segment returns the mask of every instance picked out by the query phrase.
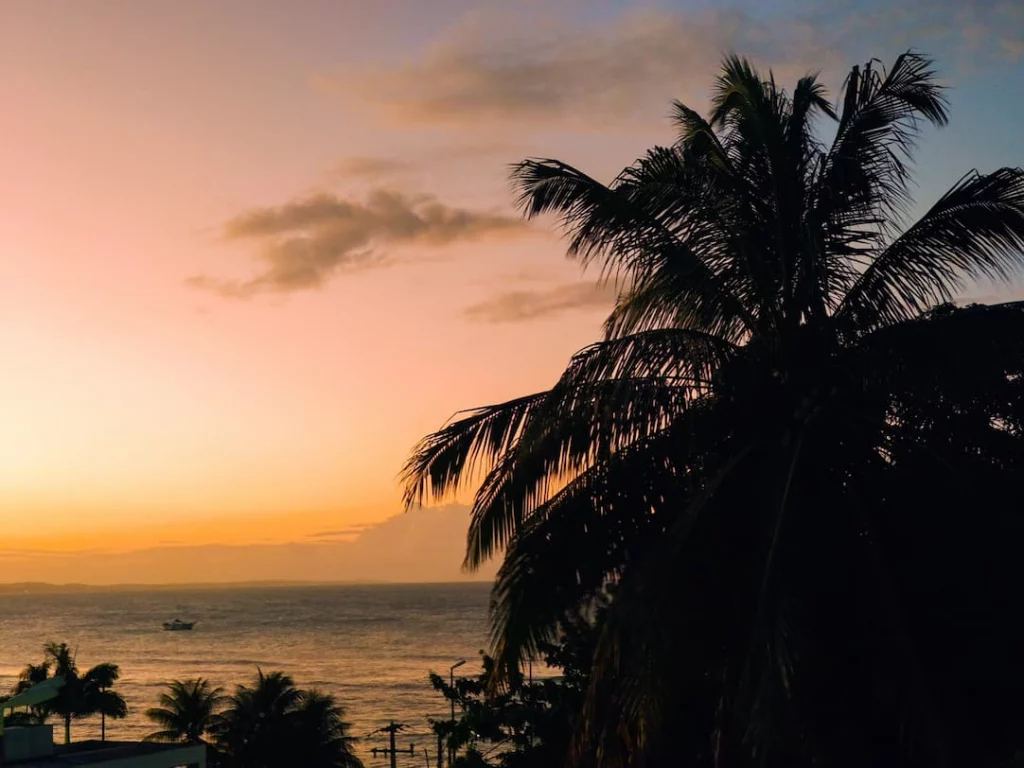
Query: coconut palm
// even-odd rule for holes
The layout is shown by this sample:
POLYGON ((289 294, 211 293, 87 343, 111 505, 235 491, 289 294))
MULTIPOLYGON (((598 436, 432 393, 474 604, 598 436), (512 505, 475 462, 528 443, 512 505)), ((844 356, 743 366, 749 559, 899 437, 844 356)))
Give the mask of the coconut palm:
POLYGON ((71 743, 71 720, 85 716, 86 710, 80 676, 73 650, 65 643, 48 643, 44 649, 45 660, 43 664, 52 670, 53 676, 63 677, 65 681, 57 696, 48 703, 49 710, 61 718, 64 725, 64 744, 71 743))
POLYGON ((222 715, 219 730, 218 744, 229 759, 228 764, 256 768, 270 768, 277 765, 282 756, 286 716, 298 703, 301 694, 290 677, 281 672, 265 673, 259 668, 253 686, 239 685, 228 701, 228 706, 222 715))
POLYGON ((356 739, 349 735, 350 724, 344 721, 344 711, 337 703, 333 696, 314 690, 304 690, 291 713, 290 733, 293 747, 290 764, 308 766, 312 768, 361 768, 362 763, 352 750, 356 739))
POLYGON ((958 308, 950 303, 972 279, 1005 282, 1024 271, 1024 172, 1014 167, 966 175, 911 224, 911 155, 922 126, 946 124, 947 104, 929 60, 911 51, 886 70, 876 62, 852 69, 835 108, 814 74, 786 90, 742 58, 728 56, 714 85, 708 117, 675 103, 676 144, 651 150, 608 185, 556 160, 526 160, 513 170, 527 217, 554 214, 569 237, 569 253, 621 287, 602 341, 576 354, 552 389, 468 412, 419 443, 406 467, 407 505, 444 497, 478 480, 466 557, 470 569, 504 551, 492 599, 492 629, 499 684, 554 636, 559 621, 604 592, 614 597, 604 619, 576 752, 600 764, 788 765, 992 765, 1009 754, 1024 722, 1019 624, 1024 473, 1024 303, 958 308))
POLYGON ((120 676, 120 671, 117 665, 109 663, 103 663, 96 666, 87 671, 82 680, 83 694, 87 708, 93 714, 99 713, 101 717, 101 741, 105 741, 106 718, 121 719, 126 717, 128 712, 127 705, 122 696, 115 691, 111 690, 120 676))
POLYGON ((222 688, 213 686, 208 679, 200 678, 185 680, 175 680, 164 685, 165 690, 159 697, 159 706, 147 710, 145 716, 163 729, 146 736, 147 741, 184 742, 191 744, 205 743, 205 735, 215 732, 219 717, 216 710, 226 701, 222 688))
POLYGON ((343 713, 333 698, 315 691, 304 691, 297 688, 292 678, 282 672, 264 673, 260 668, 252 686, 239 685, 223 713, 218 726, 218 742, 230 765, 248 768, 286 768, 293 765, 302 765, 311 768, 359 768, 361 763, 350 750, 354 740, 347 735, 348 724, 343 721, 343 713))
MULTIPOLYGON (((45 661, 37 665, 29 664, 22 670, 12 692, 16 695, 50 678, 50 664, 45 661)), ((45 703, 28 708, 29 717, 23 719, 27 722, 38 724, 44 724, 50 713, 45 703)), ((13 724, 10 716, 6 722, 13 724)))
POLYGON ((71 721, 101 713, 101 736, 105 741, 105 722, 107 717, 119 719, 127 716, 127 706, 123 698, 111 689, 119 676, 118 665, 107 663, 100 664, 81 674, 78 668, 74 651, 65 643, 49 643, 44 650, 46 658, 43 664, 36 668, 36 674, 51 673, 64 678, 65 683, 59 690, 57 696, 45 705, 48 711, 60 716, 64 725, 64 744, 71 743, 71 721))

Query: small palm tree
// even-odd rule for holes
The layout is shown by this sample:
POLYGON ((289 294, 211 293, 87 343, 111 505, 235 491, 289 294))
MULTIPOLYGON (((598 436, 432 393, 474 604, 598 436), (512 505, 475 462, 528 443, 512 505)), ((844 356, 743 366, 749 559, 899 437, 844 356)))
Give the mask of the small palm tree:
POLYGON ((127 715, 127 704, 121 695, 111 689, 119 678, 119 668, 116 664, 104 663, 91 668, 83 677, 82 681, 83 697, 86 709, 93 713, 99 713, 101 717, 101 741, 105 741, 105 727, 107 718, 116 719, 124 719, 127 715))
POLYGON ((294 758, 295 763, 312 768, 360 768, 362 763, 352 750, 356 738, 349 735, 349 723, 345 722, 343 709, 338 706, 334 697, 315 690, 302 691, 300 698, 291 714, 292 743, 298 748, 294 758))
MULTIPOLYGON (((21 671, 18 680, 13 689, 14 694, 21 693, 37 684, 41 683, 50 678, 50 663, 45 661, 37 665, 29 664, 21 671)), ((39 724, 44 723, 51 713, 46 703, 28 708, 31 714, 29 720, 34 723, 39 724)))
POLYGON ((342 710, 332 697, 315 691, 303 691, 296 687, 292 678, 282 672, 265 673, 260 669, 252 686, 239 685, 217 725, 218 743, 227 757, 228 765, 244 768, 285 768, 299 764, 307 768, 360 768, 361 762, 350 750, 354 739, 348 736, 342 710))
POLYGON ((56 697, 49 702, 49 710, 62 718, 64 725, 64 743, 69 744, 71 740, 71 720, 81 716, 82 708, 80 678, 74 654, 67 643, 49 643, 44 650, 46 660, 43 664, 52 670, 53 676, 63 677, 65 682, 56 697))
POLYGON ((164 685, 166 690, 159 697, 159 706, 147 710, 145 716, 163 729, 146 736, 146 741, 184 742, 191 744, 207 743, 204 738, 215 731, 219 720, 217 710, 225 700, 223 689, 212 685, 208 679, 200 678, 185 680, 175 680, 164 685))
POLYGON ((90 669, 83 675, 79 671, 74 653, 67 643, 49 643, 44 650, 46 658, 41 666, 34 669, 37 678, 41 673, 39 668, 44 667, 55 676, 63 677, 65 682, 54 699, 47 703, 48 711, 61 717, 64 724, 64 744, 71 743, 71 721, 99 713, 103 716, 102 735, 105 740, 105 717, 122 718, 127 715, 127 705, 119 694, 109 690, 119 677, 119 668, 115 664, 104 663, 90 669))
POLYGON ((291 677, 282 672, 265 673, 259 668, 253 686, 239 685, 229 700, 228 708, 223 712, 218 728, 218 745, 228 757, 228 764, 246 768, 273 768, 284 763, 286 748, 286 715, 299 704, 301 694, 291 677))

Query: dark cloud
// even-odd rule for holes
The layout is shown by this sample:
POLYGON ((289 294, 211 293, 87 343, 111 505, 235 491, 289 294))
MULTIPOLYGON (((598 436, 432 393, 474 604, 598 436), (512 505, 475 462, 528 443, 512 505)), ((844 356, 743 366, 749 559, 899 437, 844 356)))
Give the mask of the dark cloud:
POLYGON ((465 314, 470 320, 493 323, 514 322, 538 319, 577 310, 609 310, 614 302, 616 291, 612 285, 587 282, 565 284, 545 289, 529 289, 508 291, 497 295, 490 299, 466 308, 465 314))
POLYGON ((596 129, 616 128, 634 119, 649 120, 664 114, 670 99, 679 97, 699 107, 707 92, 709 71, 726 51, 737 51, 773 68, 779 78, 787 82, 810 70, 821 70, 834 86, 850 64, 870 56, 890 57, 910 46, 943 55, 942 65, 975 64, 979 57, 994 61, 1020 57, 1024 51, 1024 3, 1014 0, 964 3, 951 0, 910 0, 899 5, 807 3, 796 16, 754 15, 738 10, 631 12, 595 28, 553 22, 548 25, 477 13, 432 46, 419 58, 401 66, 341 75, 332 80, 334 91, 351 92, 386 109, 398 121, 474 125, 480 121, 559 122, 596 129))
POLYGON ((262 292, 287 292, 317 288, 339 272, 379 267, 396 260, 386 248, 406 245, 439 246, 491 236, 518 236, 527 230, 520 218, 502 213, 449 206, 428 195, 415 196, 379 188, 362 201, 347 200, 332 194, 321 193, 274 207, 257 208, 241 214, 224 224, 224 236, 231 241, 251 241, 257 244, 258 274, 247 280, 224 280, 207 276, 196 276, 188 279, 188 284, 229 297, 245 297, 262 292))

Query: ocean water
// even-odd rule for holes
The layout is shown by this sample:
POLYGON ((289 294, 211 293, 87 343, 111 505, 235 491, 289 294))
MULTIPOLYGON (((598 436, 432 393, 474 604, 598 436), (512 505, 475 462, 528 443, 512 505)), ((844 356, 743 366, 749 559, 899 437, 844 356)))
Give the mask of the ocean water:
MULTIPOLYGON (((358 748, 368 766, 385 765, 384 757, 371 758, 369 748, 387 746, 384 736, 366 736, 392 719, 409 725, 397 743, 401 749, 415 741, 416 756, 402 755, 399 764, 424 766, 423 747, 429 748, 432 761, 436 750, 426 717, 446 717, 446 701, 429 686, 428 673, 432 670, 446 674, 456 660, 467 659, 460 673, 479 671, 479 650, 486 646, 486 612, 490 586, 474 583, 437 585, 377 585, 211 589, 0 595, 0 690, 9 691, 25 663, 39 663, 46 642, 67 642, 77 650, 80 669, 108 661, 120 665, 122 677, 117 687, 129 705, 128 719, 107 723, 108 739, 140 739, 154 729, 142 713, 156 702, 161 682, 201 675, 230 690, 254 677, 258 665, 265 671, 284 670, 301 686, 315 687, 335 695, 344 708, 354 736, 363 737, 358 748), (161 623, 176 618, 198 622, 192 632, 163 632, 161 623)), ((99 736, 99 717, 76 722, 71 733, 74 740, 99 736)))

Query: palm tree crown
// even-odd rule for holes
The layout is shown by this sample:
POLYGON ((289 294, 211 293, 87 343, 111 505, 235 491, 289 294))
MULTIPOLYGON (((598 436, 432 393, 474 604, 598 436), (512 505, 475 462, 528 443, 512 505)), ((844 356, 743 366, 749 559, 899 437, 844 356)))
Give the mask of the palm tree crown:
MULTIPOLYGON (((50 678, 50 663, 45 661, 37 665, 29 664, 23 669, 12 691, 16 695, 50 678)), ((5 721, 12 725, 20 721, 32 724, 44 724, 50 714, 50 708, 44 703, 30 708, 27 714, 12 713, 5 721)))
POLYGON ((120 676, 120 669, 116 664, 104 663, 95 666, 86 672, 82 679, 83 696, 85 709, 94 714, 98 713, 101 717, 101 740, 105 742, 106 730, 106 718, 123 719, 128 715, 127 704, 121 695, 115 691, 111 690, 120 676))
POLYGON ((332 697, 315 691, 305 691, 296 687, 292 678, 281 672, 265 673, 260 669, 252 686, 238 686, 218 724, 219 745, 228 757, 228 764, 253 768, 285 768, 292 765, 302 765, 311 768, 361 768, 361 763, 351 750, 355 739, 347 735, 348 725, 343 719, 343 712, 332 697))
POLYGON ((149 735, 146 740, 194 743, 204 743, 204 736, 215 731, 219 721, 217 710, 225 701, 222 688, 213 686, 206 678, 197 678, 183 681, 177 680, 165 684, 165 690, 158 699, 159 706, 147 710, 145 716, 163 729, 149 735))
POLYGON ((910 157, 922 126, 947 123, 947 103, 928 59, 910 51, 886 70, 874 62, 852 69, 835 108, 813 74, 788 91, 739 56, 725 59, 707 116, 675 103, 676 144, 652 149, 607 186, 556 160, 527 160, 513 169, 525 215, 555 214, 568 237, 570 254, 621 286, 602 341, 577 353, 551 390, 469 412, 422 441, 406 466, 407 505, 439 498, 479 479, 465 561, 470 568, 505 550, 491 605, 498 674, 507 677, 554 635, 561 620, 605 592, 614 598, 603 620, 577 752, 603 765, 691 763, 697 765, 985 765, 1005 758, 1009 736, 1024 723, 1023 707, 1009 692, 1024 679, 1013 645, 1024 639, 997 604, 1021 600, 1003 584, 1020 584, 1024 530, 1013 511, 1024 507, 1024 303, 956 308, 950 303, 972 279, 1006 281, 1024 271, 1024 172, 1014 167, 966 175, 911 224, 910 157), (818 127, 824 120, 835 133, 827 143, 818 127))

